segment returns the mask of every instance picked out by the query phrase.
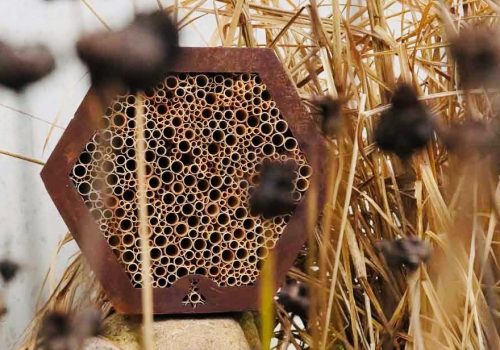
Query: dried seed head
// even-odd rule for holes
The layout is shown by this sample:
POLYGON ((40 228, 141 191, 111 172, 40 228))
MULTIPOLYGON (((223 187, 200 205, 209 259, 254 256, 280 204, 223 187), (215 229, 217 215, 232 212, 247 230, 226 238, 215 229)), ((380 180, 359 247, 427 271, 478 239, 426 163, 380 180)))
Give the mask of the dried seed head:
POLYGON ((7 314, 8 310, 5 304, 3 297, 0 294, 0 318, 6 314, 7 314))
POLYGON ((498 160, 500 157, 500 115, 498 115, 490 121, 489 127, 490 131, 488 141, 486 148, 488 153, 494 155, 498 160))
POLYGON ((69 336, 71 330, 70 321, 70 317, 66 313, 55 311, 49 313, 43 318, 38 336, 41 341, 45 344, 52 340, 56 338, 61 338, 69 336))
POLYGON ((75 316, 72 321, 72 331, 79 337, 83 339, 100 335, 102 331, 102 317, 100 312, 96 309, 89 309, 83 311, 75 316))
POLYGON ((292 161, 293 162, 268 162, 264 163, 262 168, 261 175, 261 183, 266 184, 271 184, 280 190, 289 191, 294 190, 293 181, 296 177, 294 172, 297 168, 296 163, 292 161))
POLYGON ((484 26, 464 29, 459 36, 451 40, 451 52, 456 62, 459 74, 460 74, 461 82, 466 88, 474 88, 482 86, 490 87, 496 85, 500 74, 500 39, 498 31, 484 26))
POLYGON ((491 144, 495 137, 493 132, 490 127, 489 123, 483 120, 474 120, 468 119, 461 123, 454 123, 442 133, 442 138, 448 150, 462 157, 468 157, 474 154, 486 155, 489 151, 491 144))
POLYGON ((392 268, 398 268, 403 265, 412 270, 416 269, 420 263, 427 261, 430 256, 430 248, 427 242, 426 242, 414 237, 410 237, 391 241, 383 241, 377 242, 376 246, 383 254, 388 265, 392 268))
POLYGON ((177 29, 168 16, 161 12, 156 12, 148 15, 139 15, 129 26, 118 32, 97 33, 84 36, 77 42, 77 50, 78 54, 88 67, 93 81, 97 85, 113 82, 121 83, 131 90, 143 90, 154 85, 161 80, 178 53, 178 38, 177 29))
POLYGON ((308 313, 310 305, 309 294, 309 289, 306 285, 295 280, 287 280, 286 284, 284 285, 278 293, 278 302, 283 306, 286 311, 295 315, 299 316, 302 320, 307 321, 308 317, 308 313))
POLYGON ((336 99, 330 96, 322 96, 313 100, 313 103, 317 110, 317 114, 319 118, 319 123, 322 133, 328 137, 334 137, 339 131, 342 127, 343 121, 343 115, 342 111, 343 101, 339 99, 336 99))
POLYGON ((403 83, 397 86, 391 99, 391 104, 393 108, 401 109, 410 108, 416 106, 420 106, 420 103, 413 87, 407 84, 403 83))
POLYGON ((466 160, 473 155, 478 155, 482 157, 490 157, 491 170, 494 175, 500 174, 500 119, 496 117, 489 121, 483 120, 474 120, 468 119, 461 123, 453 123, 446 129, 442 131, 441 136, 447 149, 451 152, 466 160))
POLYGON ((263 215, 266 219, 291 213, 295 209, 296 203, 293 198, 292 193, 294 187, 293 183, 295 176, 294 170, 296 164, 288 163, 281 163, 274 162, 270 163, 265 163, 261 172, 260 183, 253 193, 250 199, 250 208, 253 213, 263 215))
POLYGON ((44 77, 54 70, 55 66, 55 61, 48 48, 42 45, 34 45, 19 47, 14 47, 0 41, 0 84, 17 91, 22 89, 28 85, 44 77))
POLYGON ((395 91, 391 101, 391 107, 381 115, 380 120, 374 131, 375 140, 380 149, 397 154, 401 158, 405 159, 411 156, 417 150, 425 146, 430 140, 434 131, 434 122, 432 117, 423 104, 419 101, 415 92, 411 86, 404 84, 400 84, 395 91))
POLYGON ((7 259, 5 260, 0 261, 0 274, 5 283, 7 283, 11 281, 16 275, 20 268, 18 264, 7 259))
POLYGON ((484 140, 481 149, 482 155, 489 156, 490 160, 491 170, 494 175, 500 174, 500 115, 496 114, 498 115, 488 123, 488 130, 484 136, 484 140))
POLYGON ((85 340, 90 337, 98 336, 101 331, 101 316, 98 310, 90 309, 74 315, 56 311, 47 314, 42 321, 41 327, 38 336, 38 341, 42 348, 48 350, 63 350, 80 349, 85 340))

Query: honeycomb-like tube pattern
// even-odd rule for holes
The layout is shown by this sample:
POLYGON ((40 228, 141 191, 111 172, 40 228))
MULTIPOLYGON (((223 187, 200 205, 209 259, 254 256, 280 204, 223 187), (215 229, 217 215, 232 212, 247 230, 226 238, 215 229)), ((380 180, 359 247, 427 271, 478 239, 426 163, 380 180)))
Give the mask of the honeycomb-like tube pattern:
MULTIPOLYGON (((205 275, 220 286, 243 286, 253 284, 259 274, 260 262, 274 246, 287 225, 290 215, 267 219, 251 214, 248 205, 249 195, 258 183, 259 170, 265 160, 284 161, 292 160, 298 164, 293 195, 298 202, 308 187, 311 170, 295 139, 263 82, 257 74, 191 74, 181 73, 167 76, 156 88, 146 92, 144 105, 145 121, 147 193, 152 266, 153 286, 159 288, 170 287, 178 279, 189 274, 205 275)), ((70 175, 73 183, 98 224, 108 243, 128 274, 134 287, 141 288, 141 263, 138 227, 138 211, 135 139, 136 98, 132 95, 119 97, 106 112, 104 117, 105 127, 87 143, 70 175)))

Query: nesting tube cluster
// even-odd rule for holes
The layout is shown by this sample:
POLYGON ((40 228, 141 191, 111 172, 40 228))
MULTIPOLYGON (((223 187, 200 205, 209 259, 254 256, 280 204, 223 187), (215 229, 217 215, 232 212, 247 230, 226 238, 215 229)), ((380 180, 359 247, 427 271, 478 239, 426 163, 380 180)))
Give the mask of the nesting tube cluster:
MULTIPOLYGON (((144 105, 145 121, 147 191, 153 286, 157 288, 169 287, 183 276, 197 274, 206 276, 222 287, 251 285, 259 274, 260 263, 274 246, 287 225, 290 215, 267 219, 251 214, 248 205, 249 195, 259 182, 259 170, 265 160, 282 161, 294 161, 297 165, 293 196, 299 202, 308 186, 311 170, 293 135, 258 74, 240 73, 223 74, 177 73, 168 76, 156 88, 146 92, 144 105)), ((135 143, 135 96, 120 96, 107 110, 104 119, 106 127, 94 135, 86 145, 70 175, 76 189, 94 217, 111 248, 127 272, 134 287, 141 288, 141 262, 138 226, 138 211, 135 143)))

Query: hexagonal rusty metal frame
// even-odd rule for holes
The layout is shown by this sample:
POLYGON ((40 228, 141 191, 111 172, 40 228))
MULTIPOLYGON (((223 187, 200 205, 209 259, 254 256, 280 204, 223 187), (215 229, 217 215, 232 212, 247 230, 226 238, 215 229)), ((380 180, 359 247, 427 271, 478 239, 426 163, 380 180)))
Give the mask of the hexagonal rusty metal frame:
MULTIPOLYGON (((91 88, 40 174, 49 193, 93 271, 104 288, 117 312, 129 314, 141 314, 141 289, 133 287, 126 272, 111 249, 70 178, 70 173, 85 145, 97 130, 96 121, 96 91, 91 88)), ((232 48, 183 48, 175 66, 168 71, 175 73, 257 73, 266 85, 282 116, 287 122, 302 151, 313 169, 313 182, 317 192, 318 208, 322 208, 324 201, 324 190, 326 162, 326 143, 302 104, 295 88, 272 49, 232 48)), ((182 314, 231 312, 258 309, 259 301, 260 276, 252 286, 220 287, 207 277, 200 275, 188 275, 178 280, 172 286, 165 288, 154 288, 154 314, 182 314), (194 308, 183 305, 181 300, 189 292, 193 277, 198 280, 197 289, 208 301, 194 308)), ((276 290, 282 282, 307 238, 307 204, 311 197, 311 190, 307 190, 304 198, 300 202, 273 250, 275 258, 276 290)))

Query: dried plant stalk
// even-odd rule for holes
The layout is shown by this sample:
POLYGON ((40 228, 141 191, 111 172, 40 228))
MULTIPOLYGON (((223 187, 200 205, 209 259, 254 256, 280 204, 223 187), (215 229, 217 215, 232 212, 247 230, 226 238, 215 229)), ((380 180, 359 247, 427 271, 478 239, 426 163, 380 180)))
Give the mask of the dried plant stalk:
POLYGON ((142 96, 138 95, 136 101, 136 146, 137 168, 138 194, 138 215, 141 255, 142 268, 141 272, 142 280, 142 299, 143 327, 143 346, 145 350, 153 350, 153 290, 151 274, 151 248, 149 243, 147 203, 146 193, 147 189, 146 180, 146 171, 145 154, 146 150, 144 128, 145 124, 143 100, 142 96))

